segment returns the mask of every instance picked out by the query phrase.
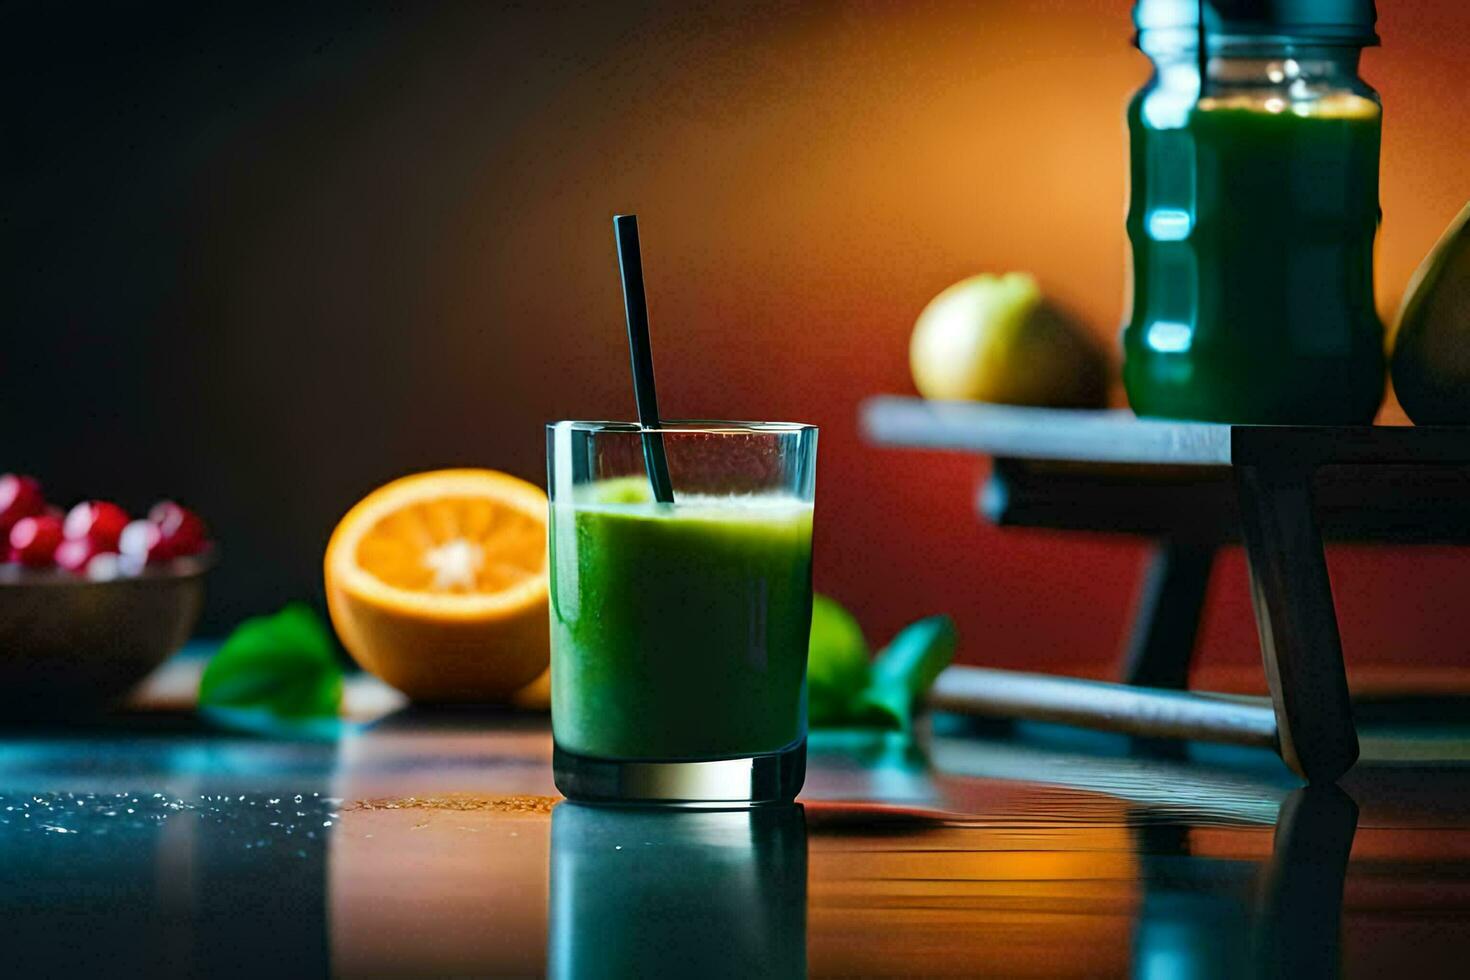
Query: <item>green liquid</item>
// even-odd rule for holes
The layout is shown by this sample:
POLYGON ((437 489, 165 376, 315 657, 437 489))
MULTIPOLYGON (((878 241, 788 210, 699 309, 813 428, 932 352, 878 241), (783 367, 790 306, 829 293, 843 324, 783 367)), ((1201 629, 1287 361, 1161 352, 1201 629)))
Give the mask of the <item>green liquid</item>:
POLYGON ((1379 221, 1378 172, 1381 117, 1375 102, 1349 95, 1303 114, 1227 104, 1193 106, 1182 126, 1160 127, 1146 91, 1130 105, 1132 191, 1127 225, 1133 253, 1133 311, 1124 333, 1124 378, 1130 402, 1137 414, 1241 423, 1362 424, 1372 421, 1382 397, 1384 382, 1383 336, 1373 302, 1373 243, 1379 221))
POLYGON ((554 737, 562 749, 582 755, 620 759, 669 760, 742 756, 780 751, 805 735, 805 672, 811 613, 811 505, 783 497, 682 499, 675 504, 554 502, 551 512, 552 700, 554 737))

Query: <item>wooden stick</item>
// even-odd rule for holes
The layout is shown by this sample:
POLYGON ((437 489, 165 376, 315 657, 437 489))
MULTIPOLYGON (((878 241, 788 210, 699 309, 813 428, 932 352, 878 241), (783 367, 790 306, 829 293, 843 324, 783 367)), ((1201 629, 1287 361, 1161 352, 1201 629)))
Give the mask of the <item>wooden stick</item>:
POLYGON ((1264 747, 1278 751, 1276 715, 1263 698, 1256 703, 1189 693, 1022 672, 954 666, 941 673, 929 695, 928 704, 933 709, 969 715, 1060 723, 1148 737, 1188 739, 1264 747))
POLYGON ((1312 471, 1304 468, 1248 465, 1236 467, 1243 532, 1247 547, 1252 599, 1268 685, 1273 695, 1281 756, 1293 770, 1312 782, 1334 782, 1357 761, 1359 749, 1329 576, 1312 500, 1312 471))

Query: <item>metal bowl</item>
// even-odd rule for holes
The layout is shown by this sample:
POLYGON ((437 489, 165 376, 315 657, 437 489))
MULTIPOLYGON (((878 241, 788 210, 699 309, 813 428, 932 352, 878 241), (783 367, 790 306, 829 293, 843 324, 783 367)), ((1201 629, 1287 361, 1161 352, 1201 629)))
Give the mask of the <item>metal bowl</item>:
POLYGON ((0 566, 0 719, 84 716, 113 705, 189 639, 201 612, 208 561, 201 557, 176 559, 164 567, 105 580, 84 579, 58 570, 33 570, 11 565, 0 566))

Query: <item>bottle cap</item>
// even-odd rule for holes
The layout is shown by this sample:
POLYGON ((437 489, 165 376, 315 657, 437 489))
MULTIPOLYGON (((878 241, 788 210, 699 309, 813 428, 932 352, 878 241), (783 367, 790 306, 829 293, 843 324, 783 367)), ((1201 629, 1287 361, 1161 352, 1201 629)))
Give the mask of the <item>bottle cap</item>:
POLYGON ((1134 9, 1134 21, 1138 30, 1199 30, 1201 14, 1204 19, 1204 32, 1207 37, 1240 36, 1332 44, 1377 45, 1375 0, 1137 0, 1134 9))

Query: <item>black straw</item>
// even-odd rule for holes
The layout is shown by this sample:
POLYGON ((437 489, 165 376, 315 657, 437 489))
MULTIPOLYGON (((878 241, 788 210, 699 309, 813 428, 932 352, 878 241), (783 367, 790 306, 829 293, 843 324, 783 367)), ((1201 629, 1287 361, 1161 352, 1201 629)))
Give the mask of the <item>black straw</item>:
POLYGON ((642 445, 646 469, 655 501, 672 504, 674 497, 660 427, 638 232, 636 215, 614 215, 614 226, 625 307, 635 397, 642 434, 642 445))

